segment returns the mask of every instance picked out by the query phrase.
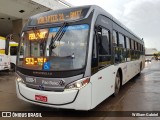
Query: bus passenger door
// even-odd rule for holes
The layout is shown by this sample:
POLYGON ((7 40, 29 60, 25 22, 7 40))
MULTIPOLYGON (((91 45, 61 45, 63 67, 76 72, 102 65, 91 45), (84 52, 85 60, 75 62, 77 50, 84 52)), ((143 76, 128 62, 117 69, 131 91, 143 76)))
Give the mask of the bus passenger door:
POLYGON ((108 29, 101 27, 97 27, 96 30, 93 43, 92 56, 92 75, 91 79, 92 85, 92 104, 94 107, 99 103, 101 102, 113 93, 114 90, 113 89, 114 80, 111 79, 115 78, 110 74, 113 74, 114 69, 112 65, 111 64, 111 56, 110 39, 110 32, 108 29))
POLYGON ((109 65, 111 65, 111 50, 109 37, 110 35, 109 30, 108 30, 104 28, 98 27, 95 33, 93 44, 92 57, 92 74, 93 74, 100 70, 109 65))

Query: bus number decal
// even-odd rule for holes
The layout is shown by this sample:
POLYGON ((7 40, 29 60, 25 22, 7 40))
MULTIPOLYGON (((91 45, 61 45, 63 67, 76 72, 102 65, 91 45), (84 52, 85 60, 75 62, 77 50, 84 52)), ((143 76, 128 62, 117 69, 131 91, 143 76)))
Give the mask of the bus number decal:
POLYGON ((44 63, 48 60, 45 58, 25 58, 25 64, 28 65, 43 65, 43 63, 44 63))

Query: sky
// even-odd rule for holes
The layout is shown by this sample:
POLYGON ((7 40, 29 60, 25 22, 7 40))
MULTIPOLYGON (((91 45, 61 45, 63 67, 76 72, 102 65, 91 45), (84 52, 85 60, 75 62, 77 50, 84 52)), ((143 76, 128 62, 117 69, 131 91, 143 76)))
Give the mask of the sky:
POLYGON ((66 0, 66 1, 75 6, 86 5, 97 5, 101 7, 111 14, 116 18, 123 24, 132 31, 138 36, 144 40, 146 49, 147 48, 156 48, 159 52, 160 50, 160 0, 66 0))

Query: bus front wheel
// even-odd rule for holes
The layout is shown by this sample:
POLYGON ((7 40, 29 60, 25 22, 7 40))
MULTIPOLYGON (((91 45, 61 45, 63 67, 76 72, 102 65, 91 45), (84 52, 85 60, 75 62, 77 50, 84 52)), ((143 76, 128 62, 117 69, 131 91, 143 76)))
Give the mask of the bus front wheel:
POLYGON ((15 64, 11 63, 10 65, 11 67, 11 71, 14 72, 15 72, 15 64))
POLYGON ((120 80, 120 76, 119 72, 117 72, 115 80, 115 89, 114 96, 118 96, 117 95, 119 92, 120 88, 121 84, 120 86, 121 81, 120 80))
POLYGON ((140 63, 140 68, 139 66, 140 72, 139 70, 138 76, 142 75, 141 74, 142 68, 142 63, 140 63))

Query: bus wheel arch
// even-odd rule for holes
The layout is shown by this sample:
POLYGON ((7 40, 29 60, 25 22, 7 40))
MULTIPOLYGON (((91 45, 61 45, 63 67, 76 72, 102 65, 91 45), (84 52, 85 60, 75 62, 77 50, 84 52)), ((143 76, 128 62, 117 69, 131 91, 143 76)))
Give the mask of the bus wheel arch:
POLYGON ((122 69, 120 67, 117 71, 115 79, 115 83, 114 87, 115 85, 114 90, 114 94, 112 95, 117 96, 122 85, 122 77, 123 79, 122 69))

